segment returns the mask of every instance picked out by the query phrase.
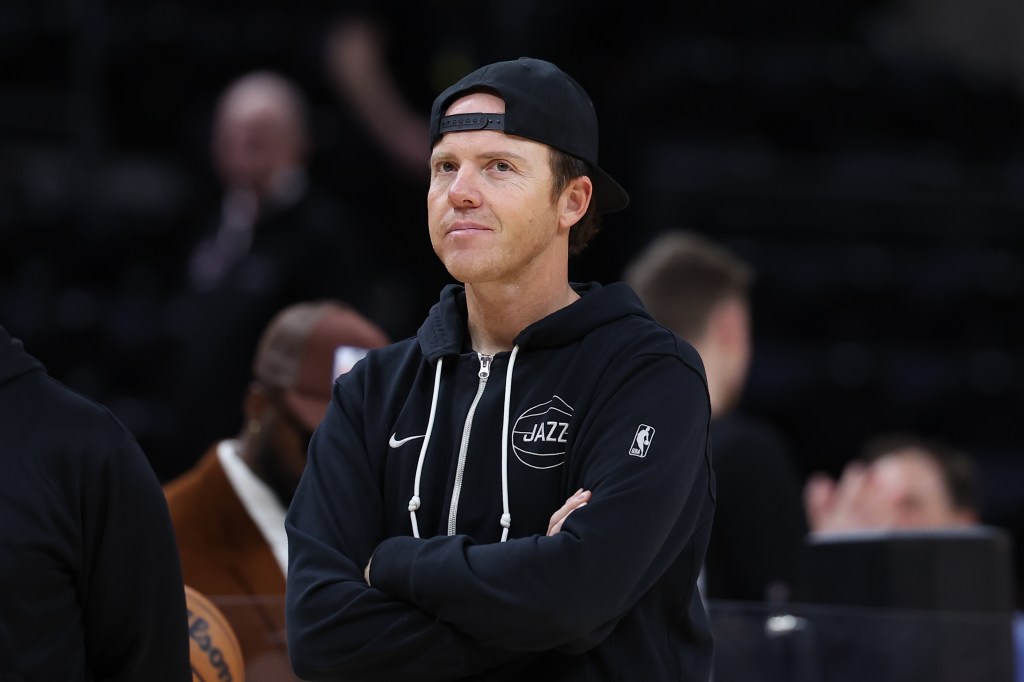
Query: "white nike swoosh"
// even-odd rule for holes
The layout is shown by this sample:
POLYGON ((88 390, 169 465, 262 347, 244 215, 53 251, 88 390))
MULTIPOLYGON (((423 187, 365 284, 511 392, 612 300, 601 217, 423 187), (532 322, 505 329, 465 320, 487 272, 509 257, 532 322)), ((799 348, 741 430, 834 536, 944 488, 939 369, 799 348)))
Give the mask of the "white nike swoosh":
POLYGON ((389 446, 392 448, 397 448, 412 440, 423 438, 425 434, 421 435, 410 436, 405 438, 400 439, 396 439, 397 433, 393 433, 389 440, 389 446))

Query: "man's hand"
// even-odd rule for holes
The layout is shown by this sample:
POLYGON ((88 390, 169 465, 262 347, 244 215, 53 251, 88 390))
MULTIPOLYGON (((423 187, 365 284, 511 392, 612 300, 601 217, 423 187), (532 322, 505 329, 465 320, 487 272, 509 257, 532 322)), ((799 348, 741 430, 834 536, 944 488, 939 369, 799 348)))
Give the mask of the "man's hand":
POLYGON ((591 492, 581 488, 566 501, 550 518, 547 532, 547 536, 552 536, 560 531, 563 523, 570 513, 579 508, 586 505, 591 496, 591 492))
POLYGON ((895 525, 894 508, 879 489, 872 466, 855 460, 846 466, 838 482, 823 474, 814 474, 809 478, 804 490, 805 507, 811 532, 828 533, 890 528, 895 525))

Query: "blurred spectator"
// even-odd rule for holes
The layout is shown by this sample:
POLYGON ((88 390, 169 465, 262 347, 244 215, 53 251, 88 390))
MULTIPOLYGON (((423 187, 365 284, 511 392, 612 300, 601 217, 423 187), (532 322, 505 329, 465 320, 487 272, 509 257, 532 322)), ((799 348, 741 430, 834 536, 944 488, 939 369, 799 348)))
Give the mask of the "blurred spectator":
POLYGON ((245 420, 237 437, 216 442, 192 469, 165 486, 180 551, 185 583, 216 600, 225 596, 245 596, 251 600, 220 602, 241 643, 248 679, 291 679, 284 635, 284 596, 287 565, 287 541, 283 525, 285 513, 304 468, 309 438, 326 411, 330 399, 332 378, 343 372, 369 349, 385 345, 389 341, 382 331, 347 305, 334 301, 296 303, 276 315, 261 337, 253 366, 253 379, 243 398, 245 420))
POLYGON ((307 190, 308 179, 304 169, 309 144, 304 100, 296 86, 281 76, 267 72, 248 74, 231 85, 220 100, 212 140, 213 160, 224 188, 220 219, 214 234, 205 237, 193 251, 189 265, 189 283, 198 290, 215 289, 222 283, 236 262, 251 250, 258 220, 294 205, 307 190))
POLYGON ((979 522, 979 487, 973 463, 969 456, 938 442, 932 442, 910 435, 887 435, 868 441, 860 458, 847 465, 838 481, 822 473, 812 474, 805 488, 805 503, 811 531, 823 533, 846 531, 964 527, 979 522))
POLYGON ((715 521, 705 563, 706 596, 713 599, 760 600, 786 597, 799 575, 799 553, 807 527, 801 506, 799 475, 785 439, 773 427, 738 411, 752 353, 749 294, 753 274, 749 266, 726 248, 701 235, 685 231, 668 231, 659 236, 626 268, 625 279, 635 289, 654 318, 695 346, 705 365, 712 408, 711 437, 718 492, 715 521))
MULTIPOLYGON (((805 503, 811 531, 817 534, 850 533, 867 530, 906 530, 964 528, 980 523, 981 491, 974 463, 970 455, 938 441, 925 439, 913 434, 886 434, 874 438, 865 445, 859 458, 847 464, 837 482, 824 473, 812 474, 805 487, 805 503)), ((1018 610, 1015 614, 1013 628, 1017 682, 1024 682, 1024 615, 1018 610)))
POLYGON ((181 350, 172 373, 174 409, 182 412, 176 428, 178 452, 196 451, 239 422, 237 399, 247 382, 250 353, 263 327, 275 312, 291 302, 338 296, 363 309, 362 294, 370 277, 371 258, 367 258, 363 232, 335 199, 316 188, 305 167, 310 141, 303 95, 295 84, 276 73, 256 72, 238 79, 225 90, 217 109, 212 145, 213 160, 222 183, 221 197, 184 267, 182 289, 172 308, 172 322, 181 350))
POLYGON ((184 590, 168 511, 153 470, 132 435, 105 409, 50 378, 40 362, 25 352, 21 343, 0 328, 0 557, 0 680, 141 680, 185 682, 189 679, 189 645, 184 590))

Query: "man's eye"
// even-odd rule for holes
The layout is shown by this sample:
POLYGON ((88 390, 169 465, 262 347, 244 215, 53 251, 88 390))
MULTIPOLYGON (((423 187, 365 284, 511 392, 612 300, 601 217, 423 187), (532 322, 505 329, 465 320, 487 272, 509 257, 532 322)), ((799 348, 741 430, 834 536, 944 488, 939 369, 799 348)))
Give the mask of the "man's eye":
POLYGON ((504 172, 511 170, 511 166, 507 162, 501 161, 496 161, 495 166, 496 170, 504 172))
POLYGON ((446 173, 453 171, 455 167, 453 163, 445 161, 447 162, 442 162, 439 166, 439 170, 446 173))

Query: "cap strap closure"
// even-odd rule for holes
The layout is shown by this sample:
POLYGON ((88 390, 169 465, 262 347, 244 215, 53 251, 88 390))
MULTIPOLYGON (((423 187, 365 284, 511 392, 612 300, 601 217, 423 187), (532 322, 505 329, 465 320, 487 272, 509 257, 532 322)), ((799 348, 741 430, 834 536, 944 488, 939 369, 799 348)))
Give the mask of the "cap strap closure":
POLYGON ((467 113, 441 117, 439 125, 439 134, 444 134, 450 132, 473 130, 497 130, 504 131, 504 114, 467 113))

